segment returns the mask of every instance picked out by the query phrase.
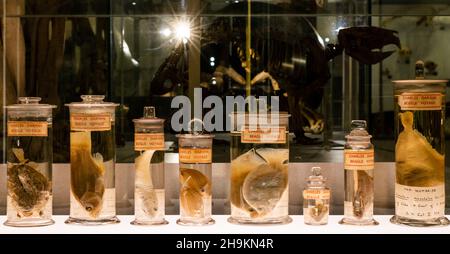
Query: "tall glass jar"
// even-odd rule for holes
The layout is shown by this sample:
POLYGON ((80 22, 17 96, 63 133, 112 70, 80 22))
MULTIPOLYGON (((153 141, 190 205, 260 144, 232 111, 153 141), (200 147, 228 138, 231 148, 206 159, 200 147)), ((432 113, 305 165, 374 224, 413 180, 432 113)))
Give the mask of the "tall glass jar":
POLYGON ((179 144, 179 169, 180 191, 180 219, 176 222, 181 225, 209 225, 215 222, 211 217, 212 211, 212 153, 213 135, 205 134, 183 134, 177 135, 179 144))
POLYGON ((119 221, 116 216, 115 199, 115 116, 115 111, 117 104, 103 101, 105 96, 101 95, 81 95, 82 102, 74 102, 66 105, 70 111, 70 157, 71 165, 70 169, 71 173, 70 196, 70 216, 66 223, 84 224, 93 225, 99 224, 118 223, 119 221))
POLYGON ((231 116, 231 171, 230 192, 231 216, 227 221, 238 224, 279 224, 288 223, 292 221, 288 214, 288 173, 289 151, 289 134, 288 123, 289 115, 285 112, 254 113, 234 112, 231 116))
POLYGON ((6 106, 7 112, 7 156, 7 220, 4 225, 18 227, 41 226, 50 225, 54 223, 52 219, 52 124, 52 109, 57 107, 53 105, 40 104, 41 97, 20 97, 18 104, 6 106))
POLYGON ((144 115, 142 118, 133 120, 135 127, 135 134, 134 147, 137 154, 135 161, 135 190, 134 194, 135 206, 135 220, 130 224, 137 225, 159 225, 169 223, 164 219, 165 213, 164 163, 164 150, 165 146, 164 131, 164 120, 156 117, 154 107, 144 107, 144 115))
POLYGON ((394 81, 396 146, 395 150, 396 172, 395 199, 395 216, 390 220, 394 223, 416 226, 448 225, 449 221, 445 216, 445 138, 444 134, 445 116, 445 98, 446 80, 431 80, 418 79, 414 80, 404 80, 394 81))
POLYGON ((345 145, 344 156, 345 197, 344 200, 344 218, 338 223, 350 225, 378 225, 378 222, 373 219, 374 199, 374 148, 371 142, 371 136, 367 131, 367 125, 365 120, 353 120, 351 123, 351 132, 346 137, 347 141, 345 145))

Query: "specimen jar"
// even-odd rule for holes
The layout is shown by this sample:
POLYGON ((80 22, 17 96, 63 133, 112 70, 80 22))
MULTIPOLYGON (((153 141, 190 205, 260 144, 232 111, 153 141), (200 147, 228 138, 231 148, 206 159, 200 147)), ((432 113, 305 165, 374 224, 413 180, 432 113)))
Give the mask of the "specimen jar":
POLYGON ((314 167, 311 169, 312 173, 307 179, 306 187, 303 193, 303 207, 304 223, 310 225, 325 225, 328 223, 328 219, 330 211, 330 198, 331 194, 330 190, 326 185, 327 180, 322 174, 320 167, 314 167))
POLYGON ((448 225, 449 221, 445 216, 445 140, 444 132, 445 120, 445 92, 447 80, 433 80, 417 79, 415 80, 402 80, 394 81, 395 131, 396 135, 395 158, 396 172, 395 195, 395 216, 390 220, 394 223, 418 226, 448 225))
POLYGON ((179 195, 180 203, 180 217, 177 223, 181 225, 203 225, 214 224, 214 220, 211 218, 212 210, 212 153, 213 135, 194 133, 189 134, 183 134, 177 135, 179 144, 179 171, 180 191, 179 195))
POLYGON ((135 162, 135 185, 134 192, 135 214, 135 220, 130 224, 137 225, 157 225, 169 223, 164 219, 165 213, 165 199, 164 176, 164 119, 158 118, 156 116, 154 107, 144 107, 144 117, 133 120, 135 126, 134 147, 136 155, 135 162))
POLYGON ((352 225, 378 225, 378 222, 373 219, 374 197, 374 148, 371 142, 371 136, 367 131, 367 125, 365 120, 353 120, 351 123, 351 131, 346 137, 347 140, 344 149, 344 177, 345 181, 344 190, 345 195, 344 200, 344 218, 338 223, 352 225))
POLYGON ((231 168, 230 191, 231 215, 228 222, 239 224, 278 224, 288 223, 292 220, 288 215, 288 172, 289 150, 289 131, 288 126, 289 114, 282 112, 249 113, 244 112, 232 112, 231 117, 231 168))
POLYGON ((57 107, 53 105, 39 103, 42 98, 36 97, 19 97, 19 103, 7 106, 7 141, 6 146, 7 168, 7 220, 4 225, 21 227, 50 225, 54 223, 52 217, 52 109, 57 107))
POLYGON ((117 104, 103 101, 105 96, 101 95, 81 95, 82 101, 65 104, 69 107, 70 113, 70 171, 71 175, 70 188, 70 216, 66 223, 85 224, 92 225, 101 224, 116 223, 120 221, 116 218, 115 198, 115 118, 115 111, 117 104))

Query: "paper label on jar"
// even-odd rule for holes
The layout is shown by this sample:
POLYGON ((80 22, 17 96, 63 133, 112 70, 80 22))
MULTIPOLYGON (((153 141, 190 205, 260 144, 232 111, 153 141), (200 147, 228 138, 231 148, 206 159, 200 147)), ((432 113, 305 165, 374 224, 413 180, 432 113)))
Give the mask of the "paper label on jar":
POLYGON ((135 143, 134 143, 136 152, 137 151, 148 150, 164 150, 165 147, 164 142, 164 134, 162 133, 135 133, 135 143))
POLYGON ((402 185, 396 183, 395 190, 395 207, 396 215, 399 216, 411 219, 420 220, 425 220, 438 218, 445 215, 445 188, 444 184, 432 187, 415 187, 402 185))
POLYGON ((111 113, 93 114, 78 113, 74 113, 70 115, 70 124, 71 130, 76 131, 106 131, 111 130, 111 113))
POLYGON ((241 135, 241 143, 262 143, 271 144, 269 143, 278 144, 282 144, 286 143, 286 127, 269 127, 265 128, 261 127, 256 128, 252 128, 246 125, 242 130, 241 135))
POLYGON ((324 189, 315 189, 317 190, 312 189, 308 189, 303 191, 303 197, 305 200, 308 199, 318 200, 319 199, 330 199, 330 190, 324 189))
POLYGON ((373 170, 374 168, 374 151, 373 149, 369 150, 359 150, 345 149, 344 152, 344 168, 347 170, 373 170))
POLYGON ((438 93, 402 93, 399 97, 398 101, 399 107, 400 105, 401 110, 441 110, 442 106, 442 94, 438 93))
POLYGON ((179 151, 179 161, 182 163, 211 163, 212 161, 212 149, 210 148, 180 148, 179 151))
POLYGON ((47 137, 48 135, 48 122, 42 121, 9 121, 7 125, 7 136, 30 136, 47 137))

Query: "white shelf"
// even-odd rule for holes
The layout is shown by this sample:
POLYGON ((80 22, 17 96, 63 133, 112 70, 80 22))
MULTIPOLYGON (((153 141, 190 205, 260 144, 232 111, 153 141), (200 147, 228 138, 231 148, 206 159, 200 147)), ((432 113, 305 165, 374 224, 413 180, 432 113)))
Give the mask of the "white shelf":
MULTIPOLYGON (((419 228, 395 225, 389 222, 390 216, 375 216, 375 218, 381 224, 377 226, 350 226, 337 224, 343 216, 330 216, 329 224, 324 226, 309 226, 304 224, 303 217, 298 215, 292 217, 294 222, 284 225, 257 226, 241 225, 234 225, 227 222, 228 215, 217 215, 213 217, 216 221, 215 225, 191 227, 193 226, 181 226, 176 224, 177 216, 165 216, 169 223, 168 225, 156 226, 134 226, 129 223, 134 219, 133 216, 118 216, 122 223, 113 225, 91 226, 67 225, 63 223, 68 216, 54 216, 55 224, 50 226, 41 227, 23 228, 9 227, 2 225, 0 227, 0 235, 3 234, 450 234, 450 226, 444 227, 439 227, 419 228)), ((7 217, 0 215, 0 221, 3 223, 7 217)))

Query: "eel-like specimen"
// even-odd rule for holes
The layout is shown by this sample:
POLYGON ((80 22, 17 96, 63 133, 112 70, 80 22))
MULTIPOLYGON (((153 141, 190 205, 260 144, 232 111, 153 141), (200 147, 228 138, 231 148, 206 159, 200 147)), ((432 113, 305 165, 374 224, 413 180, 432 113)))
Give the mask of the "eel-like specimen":
POLYGON ((368 206, 373 203, 374 197, 373 182, 373 178, 367 173, 363 171, 359 170, 356 172, 357 176, 357 183, 355 184, 356 188, 356 192, 352 201, 353 205, 353 215, 358 218, 362 218, 366 214, 368 213, 370 209, 373 209, 373 207, 368 206))
POLYGON ((153 186, 153 182, 151 168, 151 160, 155 151, 153 150, 148 150, 143 152, 140 156, 136 158, 135 165, 136 170, 135 179, 135 198, 138 199, 138 198, 142 200, 143 207, 142 208, 145 214, 152 217, 156 216, 158 211, 158 200, 153 186))
POLYGON ((413 128, 413 122, 414 120, 412 112, 406 111, 408 112, 400 113, 400 117, 404 130, 399 134, 396 146, 396 159, 397 183, 408 186, 425 187, 430 187, 440 185, 444 183, 444 156, 438 152, 433 148, 422 134, 413 128))
POLYGON ((103 202, 103 195, 105 190, 104 181, 104 177, 105 169, 102 155, 98 153, 92 156, 91 151, 91 132, 86 131, 84 132, 71 132, 71 146, 70 150, 71 156, 71 191, 76 199, 92 218, 97 218, 101 211, 103 202))
POLYGON ((8 187, 8 194, 10 197, 14 206, 18 211, 21 216, 27 217, 32 216, 36 211, 39 215, 49 199, 51 188, 51 184, 45 176, 37 170, 37 166, 36 164, 25 159, 23 149, 13 149, 13 152, 19 161, 19 164, 13 165, 7 169, 8 181, 7 183, 8 187))
POLYGON ((180 168, 180 181, 181 185, 180 194, 180 200, 181 208, 187 216, 194 217, 204 217, 204 199, 211 196, 211 185, 210 181, 207 176, 206 176, 199 171, 194 169, 188 169, 180 168))

